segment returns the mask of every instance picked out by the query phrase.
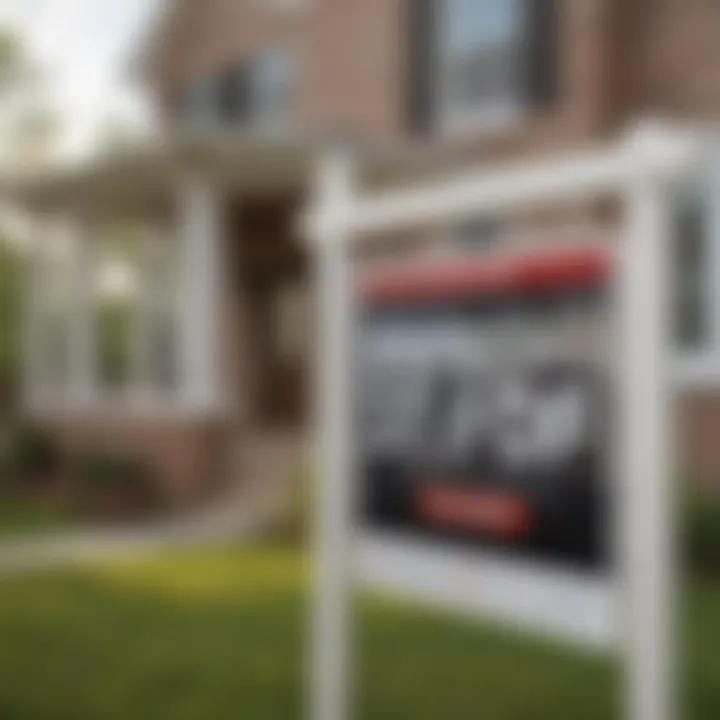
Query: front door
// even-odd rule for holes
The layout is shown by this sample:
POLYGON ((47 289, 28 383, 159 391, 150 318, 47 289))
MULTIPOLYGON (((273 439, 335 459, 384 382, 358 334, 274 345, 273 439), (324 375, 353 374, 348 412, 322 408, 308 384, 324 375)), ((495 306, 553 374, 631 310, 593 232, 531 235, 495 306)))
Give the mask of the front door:
POLYGON ((308 416, 309 355, 312 349, 309 294, 307 284, 301 276, 292 276, 285 277, 279 276, 263 289, 256 318, 256 332, 259 336, 258 357, 260 383, 258 398, 260 421, 264 424, 280 426, 295 426, 304 424, 308 416))
MULTIPOLYGON (((232 224, 238 230, 234 245, 238 263, 238 289, 249 310, 249 328, 244 340, 251 345, 253 422, 266 426, 294 427, 305 424, 308 417, 308 393, 309 355, 312 351, 310 299, 310 281, 308 276, 305 250, 295 235, 298 198, 268 198, 244 201, 236 206, 232 215, 232 224)), ((247 385, 243 378, 240 383, 243 392, 247 392, 247 385)))

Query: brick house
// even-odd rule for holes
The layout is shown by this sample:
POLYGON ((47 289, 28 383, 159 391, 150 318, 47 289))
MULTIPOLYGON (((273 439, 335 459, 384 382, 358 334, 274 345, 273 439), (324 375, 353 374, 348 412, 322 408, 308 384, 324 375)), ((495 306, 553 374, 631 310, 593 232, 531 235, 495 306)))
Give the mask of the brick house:
MULTIPOLYGON (((476 162, 545 155, 615 137, 635 118, 648 115, 695 120, 720 114, 720 79, 713 70, 720 58, 720 4, 710 0, 172 0, 140 49, 134 68, 151 91, 164 130, 157 142, 80 168, 15 182, 14 199, 34 213, 42 243, 36 258, 28 320, 27 398, 34 413, 56 426, 71 445, 106 442, 147 455, 180 502, 194 502, 226 477, 252 473, 270 457, 287 469, 297 462, 296 443, 309 419, 308 375, 313 352, 312 267, 296 225, 297 214, 311 189, 316 157, 329 141, 346 143, 361 158, 364 183, 389 183, 476 162), (119 224, 138 237, 143 252, 126 374, 111 386, 103 379, 97 356, 98 304, 92 264, 99 244, 119 224), (56 320, 62 296, 71 305, 64 325, 56 320), (49 276, 43 259, 53 256, 53 269, 49 276)), ((684 232, 678 246, 679 305, 677 379, 682 395, 682 426, 689 465, 705 477, 720 475, 720 395, 720 196, 720 177, 711 172, 679 201, 684 232)), ((432 229, 419 247, 495 248, 527 228, 529 238, 559 224, 612 221, 618 215, 612 205, 595 205, 432 229)), ((386 247, 403 253, 407 238, 398 238, 386 247)))

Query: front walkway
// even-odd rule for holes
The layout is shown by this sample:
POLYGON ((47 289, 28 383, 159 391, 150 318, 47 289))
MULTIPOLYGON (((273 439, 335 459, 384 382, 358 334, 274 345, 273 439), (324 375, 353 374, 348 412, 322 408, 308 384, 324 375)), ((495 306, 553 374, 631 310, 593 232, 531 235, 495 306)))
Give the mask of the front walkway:
POLYGON ((106 527, 89 527, 34 535, 28 534, 3 539, 0 543, 0 575, 12 574, 43 567, 89 562, 110 557, 237 539, 248 540, 258 535, 266 525, 267 517, 249 508, 244 510, 231 506, 203 511, 186 517, 110 528, 106 527))

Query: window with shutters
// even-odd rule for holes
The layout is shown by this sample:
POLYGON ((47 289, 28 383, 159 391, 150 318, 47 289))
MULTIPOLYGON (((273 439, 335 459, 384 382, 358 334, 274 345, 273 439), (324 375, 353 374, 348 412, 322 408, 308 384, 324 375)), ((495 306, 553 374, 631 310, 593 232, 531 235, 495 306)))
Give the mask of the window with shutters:
POLYGON ((529 113, 544 111, 555 104, 560 94, 560 4, 558 0, 407 0, 408 16, 408 127, 413 134, 426 134, 434 132, 477 131, 513 122, 529 113))
POLYGON ((437 99, 439 103, 439 119, 443 129, 458 130, 475 128, 480 124, 502 122, 516 117, 523 103, 523 78, 525 11, 526 5, 522 0, 440 0, 438 23, 438 76, 437 99))
POLYGON ((198 127, 236 127, 255 130, 272 131, 286 127, 292 120, 296 79, 296 62, 292 53, 282 50, 273 50, 262 52, 226 67, 199 80, 187 91, 180 108, 180 121, 198 127))

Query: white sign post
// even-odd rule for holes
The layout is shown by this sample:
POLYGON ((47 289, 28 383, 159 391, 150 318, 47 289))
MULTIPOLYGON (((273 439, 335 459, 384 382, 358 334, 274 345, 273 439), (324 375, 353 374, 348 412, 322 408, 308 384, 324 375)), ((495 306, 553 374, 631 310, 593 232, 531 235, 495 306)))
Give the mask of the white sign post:
MULTIPOLYGON (((631 178, 626 189, 626 231, 619 254, 618 303, 620 334, 618 350, 619 374, 618 416, 620 420, 616 442, 620 461, 616 489, 621 533, 620 554, 625 616, 621 618, 628 692, 628 716, 634 720, 670 720, 676 716, 672 662, 675 654, 673 608, 674 580, 672 478, 675 471, 670 428, 670 385, 667 374, 671 309, 669 305, 669 217, 668 178, 656 173, 648 165, 647 171, 631 178)), ((634 138, 639 166, 652 163, 653 140, 641 137, 634 138)))
POLYGON ((668 225, 666 191, 669 182, 690 168, 699 151, 697 138, 648 125, 634 131, 625 142, 603 150, 506 167, 462 172, 443 181, 367 196, 353 194, 349 161, 337 151, 321 158, 314 212, 308 217, 306 230, 315 248, 318 273, 320 338, 318 371, 320 491, 317 542, 317 585, 312 720, 350 720, 350 592, 354 579, 352 496, 354 464, 352 416, 352 341, 354 321, 350 244, 376 241, 387 234, 426 222, 452 221, 557 201, 581 201, 614 194, 625 203, 627 230, 618 249, 617 309, 621 331, 617 350, 619 427, 616 484, 621 606, 617 634, 626 653, 628 686, 627 712, 630 720, 671 720, 674 716, 672 619, 673 568, 670 482, 673 472, 669 425, 668 386, 663 365, 666 357, 668 225))
POLYGON ((352 576, 351 549, 353 465, 352 396, 350 381, 352 372, 353 292, 348 236, 345 220, 352 200, 352 172, 348 158, 339 151, 330 151, 319 163, 317 181, 317 202, 324 211, 323 220, 314 233, 317 249, 314 266, 317 292, 318 344, 317 420, 319 435, 318 461, 319 465, 318 511, 316 541, 317 575, 314 625, 312 718, 319 720, 339 720, 350 717, 350 657, 352 653, 350 621, 352 576))

